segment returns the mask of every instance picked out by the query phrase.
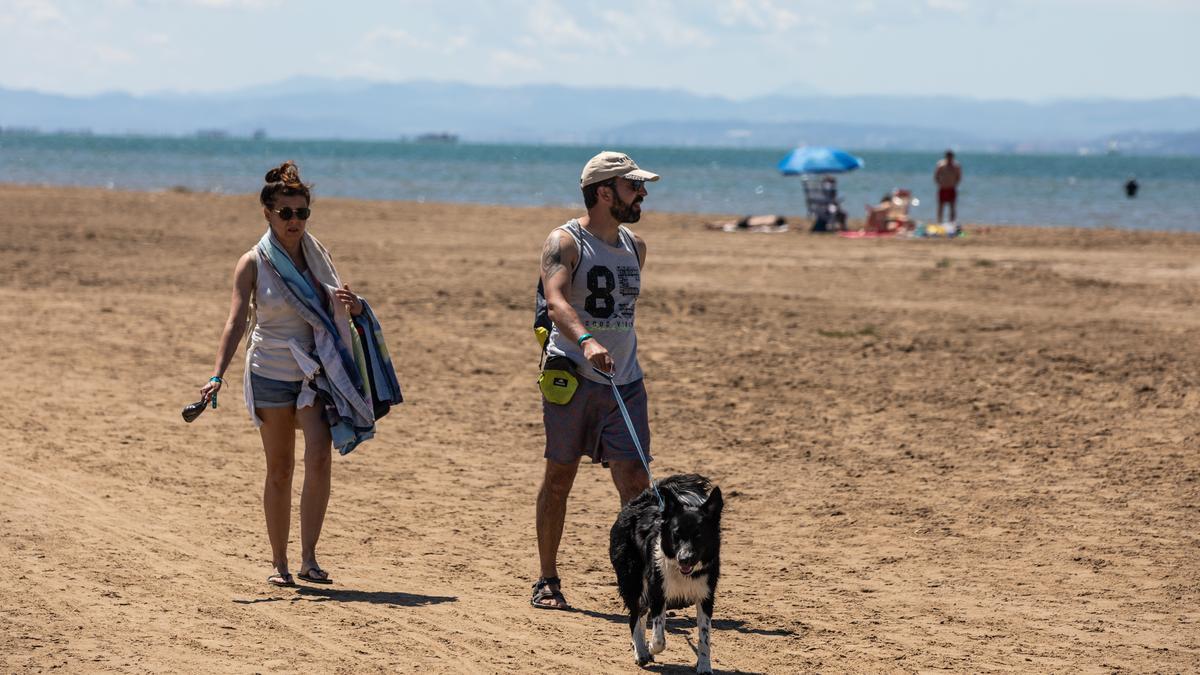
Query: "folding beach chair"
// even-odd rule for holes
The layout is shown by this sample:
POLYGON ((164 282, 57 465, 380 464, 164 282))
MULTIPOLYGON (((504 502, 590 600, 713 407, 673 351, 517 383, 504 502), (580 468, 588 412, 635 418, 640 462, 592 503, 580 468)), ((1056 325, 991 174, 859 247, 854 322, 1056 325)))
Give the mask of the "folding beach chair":
POLYGON ((845 229, 846 223, 846 215, 837 196, 836 183, 814 175, 804 175, 802 179, 808 216, 813 221, 812 232, 822 232, 838 229, 845 229))

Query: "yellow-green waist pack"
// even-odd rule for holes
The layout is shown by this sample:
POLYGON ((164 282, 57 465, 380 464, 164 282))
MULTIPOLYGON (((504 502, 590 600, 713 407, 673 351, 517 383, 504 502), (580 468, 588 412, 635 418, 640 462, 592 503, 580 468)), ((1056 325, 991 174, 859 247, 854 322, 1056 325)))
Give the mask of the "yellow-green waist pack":
POLYGON ((539 387, 546 400, 553 404, 562 405, 569 403, 578 387, 578 380, 573 362, 565 356, 550 356, 546 361, 538 380, 539 387))

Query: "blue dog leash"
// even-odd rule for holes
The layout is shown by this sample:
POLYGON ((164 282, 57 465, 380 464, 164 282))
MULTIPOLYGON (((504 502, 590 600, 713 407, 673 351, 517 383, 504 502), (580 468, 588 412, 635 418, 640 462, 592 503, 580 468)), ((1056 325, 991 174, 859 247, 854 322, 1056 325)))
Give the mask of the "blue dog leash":
POLYGON ((647 475, 652 489, 658 501, 660 510, 665 510, 665 503, 655 483, 649 464, 620 393, 614 381, 614 375, 605 372, 593 366, 594 371, 608 380, 610 386, 626 425, 647 475))

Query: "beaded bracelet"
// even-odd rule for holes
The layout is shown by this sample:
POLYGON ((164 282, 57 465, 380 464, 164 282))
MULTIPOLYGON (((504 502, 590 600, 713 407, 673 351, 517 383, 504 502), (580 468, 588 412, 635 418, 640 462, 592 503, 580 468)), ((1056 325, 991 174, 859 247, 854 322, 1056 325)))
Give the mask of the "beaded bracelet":
MULTIPOLYGON (((217 392, 214 391, 211 396, 211 400, 212 408, 216 409, 218 407, 217 400, 217 392)), ((218 376, 214 376, 210 378, 209 382, 215 382, 219 384, 223 384, 223 379, 218 376)))

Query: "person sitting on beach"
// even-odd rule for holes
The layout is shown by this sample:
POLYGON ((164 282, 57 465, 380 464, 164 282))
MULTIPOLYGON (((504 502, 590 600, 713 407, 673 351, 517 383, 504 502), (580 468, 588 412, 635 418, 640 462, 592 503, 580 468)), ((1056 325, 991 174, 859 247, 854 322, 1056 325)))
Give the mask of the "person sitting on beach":
POLYGON ((892 206, 891 197, 891 193, 886 193, 876 205, 867 205, 867 215, 864 229, 869 232, 882 232, 887 230, 887 216, 890 211, 892 206))
POLYGON ((907 203, 908 192, 897 189, 882 196, 878 204, 867 206, 867 217, 864 229, 869 232, 892 232, 910 229, 914 226, 907 212, 907 203))
MULTIPOLYGON (((244 383, 247 407, 261 435, 267 466, 263 503, 275 571, 266 581, 277 586, 294 586, 287 555, 296 428, 303 429, 305 469, 300 511, 301 551, 300 579, 317 584, 333 583, 329 574, 318 565, 316 551, 330 495, 331 449, 336 433, 341 453, 371 435, 355 436, 373 428, 377 402, 345 385, 361 379, 353 365, 339 357, 362 345, 351 326, 350 317, 372 317, 364 301, 341 282, 325 249, 307 232, 311 198, 310 186, 302 183, 297 166, 289 161, 267 172, 259 197, 268 229, 257 246, 239 258, 234 272, 232 301, 210 381, 201 388, 202 401, 214 401, 224 382, 222 378, 248 325, 252 329, 247 345, 244 383), (339 423, 348 416, 354 429, 349 438, 339 423)), ((379 364, 395 382, 389 358, 379 364)))
POLYGON ((814 219, 812 231, 816 232, 843 231, 847 229, 847 215, 838 196, 837 179, 831 175, 827 175, 822 178, 821 187, 822 205, 819 213, 814 219))

